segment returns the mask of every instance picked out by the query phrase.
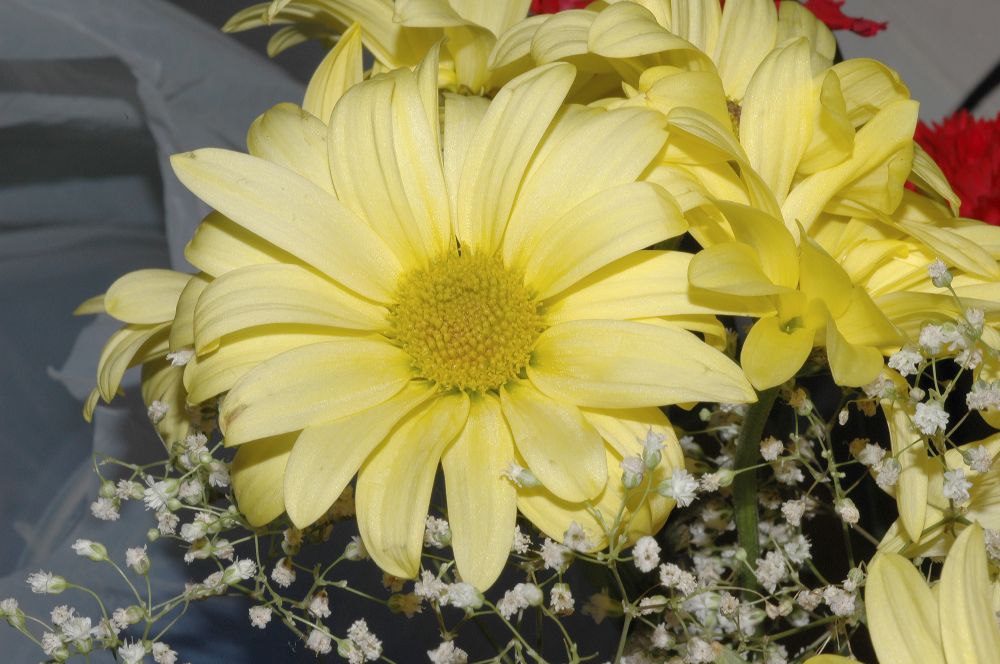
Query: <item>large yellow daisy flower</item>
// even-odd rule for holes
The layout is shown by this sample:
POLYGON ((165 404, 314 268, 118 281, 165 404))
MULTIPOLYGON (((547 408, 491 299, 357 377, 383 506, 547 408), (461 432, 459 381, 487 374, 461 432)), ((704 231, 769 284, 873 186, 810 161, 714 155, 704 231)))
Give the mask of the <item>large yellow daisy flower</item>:
MULTIPOLYGON (((677 301, 647 269, 669 255, 641 249, 683 232, 687 226, 672 199, 657 185, 636 181, 666 141, 661 116, 643 109, 608 111, 561 105, 576 73, 567 63, 542 67, 512 81, 492 101, 447 95, 440 130, 434 57, 415 71, 399 70, 354 86, 336 103, 328 128, 308 114, 280 106, 256 124, 249 141, 258 157, 213 148, 175 156, 173 165, 181 181, 221 214, 201 227, 187 252, 191 262, 214 278, 200 295, 194 317, 195 360, 185 377, 196 400, 225 392, 219 420, 228 444, 242 446, 233 471, 240 508, 257 524, 286 511, 299 527, 319 519, 357 472, 358 527, 374 560, 389 573, 412 578, 419 570, 423 524, 438 463, 443 464, 456 563, 464 578, 484 589, 496 579, 510 550, 517 507, 546 533, 559 538, 572 519, 582 523, 593 543, 604 536, 588 505, 617 504, 621 486, 608 481, 610 465, 635 452, 649 427, 672 436, 658 405, 700 401, 747 402, 755 395, 736 364, 670 319, 677 301), (520 492, 503 474, 512 462, 528 468, 541 485, 520 492)), ((666 514, 646 515, 651 528, 666 514)), ((681 463, 674 446, 668 462, 681 463)))

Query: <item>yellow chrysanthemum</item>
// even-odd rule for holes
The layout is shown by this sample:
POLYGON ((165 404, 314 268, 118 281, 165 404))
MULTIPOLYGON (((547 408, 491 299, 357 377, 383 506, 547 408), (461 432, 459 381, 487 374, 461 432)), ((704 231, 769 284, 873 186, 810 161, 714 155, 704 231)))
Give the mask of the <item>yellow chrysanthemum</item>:
MULTIPOLYGON (((358 528, 377 564, 396 576, 413 577, 419 568, 424 517, 438 463, 443 464, 455 555, 462 577, 482 588, 491 585, 507 558, 518 508, 544 532, 558 538, 576 520, 596 546, 605 534, 587 504, 614 513, 624 491, 608 469, 638 450, 649 428, 667 438, 667 461, 655 474, 662 478, 683 461, 660 405, 703 400, 745 403, 755 395, 737 365, 682 327, 704 325, 705 311, 685 298, 673 253, 640 250, 684 231, 687 226, 672 199, 657 185, 636 181, 666 141, 661 115, 641 109, 610 111, 561 105, 576 72, 566 63, 540 68, 512 81, 491 101, 448 94, 440 130, 434 54, 414 72, 398 70, 352 87, 336 104, 327 126, 286 104, 264 115, 250 132, 251 155, 208 149, 174 157, 179 179, 220 213, 202 225, 186 252, 191 263, 214 278, 200 295, 194 315, 195 358, 184 377, 195 401, 226 392, 219 418, 228 444, 241 446, 234 464, 234 485, 241 508, 253 523, 264 523, 286 510, 294 523, 303 527, 320 518, 357 472, 358 528), (528 468, 541 485, 520 491, 502 475, 512 461, 528 468)), ((632 516, 633 524, 648 530, 661 524, 671 503, 657 497, 632 516)))
POLYGON ((982 527, 973 524, 959 535, 946 558, 939 583, 930 588, 920 571, 909 560, 895 554, 878 553, 871 564, 865 587, 865 603, 869 631, 880 664, 968 664, 995 661, 1000 650, 1000 631, 995 618, 1000 589, 990 578, 982 527))
POLYGON ((362 42, 374 57, 374 72, 416 66, 444 37, 439 64, 439 83, 442 88, 457 92, 481 94, 494 90, 511 76, 496 77, 488 66, 489 56, 500 35, 527 16, 531 0, 339 0, 276 0, 250 6, 234 15, 222 29, 237 32, 272 24, 289 24, 277 31, 269 41, 268 52, 273 56, 285 49, 309 39, 320 39, 332 45, 346 28, 355 22, 362 27, 362 42))

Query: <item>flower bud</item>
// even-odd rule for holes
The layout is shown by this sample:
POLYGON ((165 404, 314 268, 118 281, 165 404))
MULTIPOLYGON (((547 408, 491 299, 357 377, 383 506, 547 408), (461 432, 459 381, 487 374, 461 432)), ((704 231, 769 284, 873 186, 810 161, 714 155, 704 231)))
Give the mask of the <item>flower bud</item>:
POLYGON ((114 482, 110 480, 104 480, 101 484, 98 494, 100 497, 107 498, 114 498, 116 494, 116 486, 114 482))

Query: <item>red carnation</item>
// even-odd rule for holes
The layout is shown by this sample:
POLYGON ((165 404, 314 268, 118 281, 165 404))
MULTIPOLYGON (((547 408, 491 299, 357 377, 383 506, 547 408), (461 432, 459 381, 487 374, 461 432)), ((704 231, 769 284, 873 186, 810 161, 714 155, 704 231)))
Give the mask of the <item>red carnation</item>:
POLYGON ((936 161, 962 201, 960 212, 961 216, 979 219, 994 225, 1000 225, 1000 114, 992 120, 974 118, 967 111, 963 110, 929 127, 921 121, 915 133, 915 139, 936 161))
POLYGON ((532 0, 531 7, 532 14, 549 14, 571 9, 579 9, 584 8, 594 0, 532 0))
POLYGON ((864 37, 870 37, 887 28, 887 23, 874 21, 862 18, 846 16, 841 8, 846 0, 804 0, 803 5, 832 30, 848 30, 864 37))

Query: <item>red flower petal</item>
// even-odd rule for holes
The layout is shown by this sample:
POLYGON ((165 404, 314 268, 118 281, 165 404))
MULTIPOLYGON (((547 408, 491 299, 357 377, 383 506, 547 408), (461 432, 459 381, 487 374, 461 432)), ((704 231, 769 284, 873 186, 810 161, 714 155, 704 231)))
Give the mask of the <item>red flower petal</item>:
POLYGON ((841 8, 845 0, 805 0, 803 5, 828 26, 832 30, 848 30, 864 37, 870 37, 887 28, 887 22, 876 22, 868 19, 846 16, 841 8))
POLYGON ((962 202, 960 212, 961 216, 979 219, 994 225, 1000 225, 1000 114, 994 119, 976 119, 963 110, 930 126, 922 122, 918 125, 914 138, 938 164, 962 202))
POLYGON ((585 8, 593 0, 532 0, 530 11, 534 14, 549 14, 571 9, 585 8))

